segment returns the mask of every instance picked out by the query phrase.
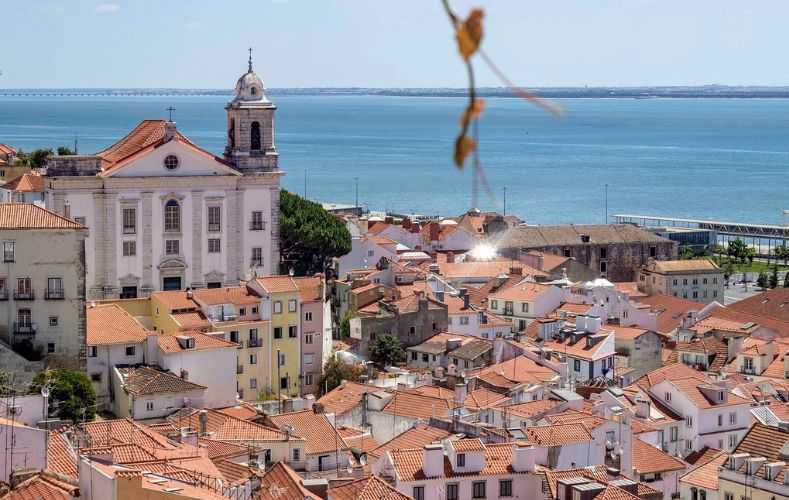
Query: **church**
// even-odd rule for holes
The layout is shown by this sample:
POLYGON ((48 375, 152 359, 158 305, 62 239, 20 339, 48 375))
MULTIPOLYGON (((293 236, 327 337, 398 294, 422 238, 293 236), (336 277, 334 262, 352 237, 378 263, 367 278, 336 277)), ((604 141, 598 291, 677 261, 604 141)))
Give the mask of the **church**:
POLYGON ((244 276, 273 274, 278 271, 280 172, 278 168, 278 153, 274 143, 274 117, 276 106, 266 97, 263 80, 253 71, 251 54, 248 71, 237 80, 235 98, 227 104, 227 145, 221 158, 201 148, 179 132, 173 120, 145 120, 126 136, 103 151, 88 155, 50 157, 45 174, 47 208, 86 225, 88 229, 85 246, 87 274, 86 287, 88 299, 145 297, 153 291, 237 285, 244 276))

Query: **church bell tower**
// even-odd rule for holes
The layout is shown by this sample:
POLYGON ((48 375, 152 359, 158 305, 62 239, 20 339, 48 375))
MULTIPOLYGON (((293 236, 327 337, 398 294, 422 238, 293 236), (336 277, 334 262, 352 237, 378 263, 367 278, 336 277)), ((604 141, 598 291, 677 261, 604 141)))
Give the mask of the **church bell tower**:
POLYGON ((236 85, 236 97, 226 105, 227 115, 227 143, 224 154, 225 159, 239 171, 247 173, 276 171, 278 167, 278 153, 274 144, 274 114, 276 107, 265 95, 265 87, 262 79, 252 69, 252 48, 249 52, 248 71, 239 78, 236 85))

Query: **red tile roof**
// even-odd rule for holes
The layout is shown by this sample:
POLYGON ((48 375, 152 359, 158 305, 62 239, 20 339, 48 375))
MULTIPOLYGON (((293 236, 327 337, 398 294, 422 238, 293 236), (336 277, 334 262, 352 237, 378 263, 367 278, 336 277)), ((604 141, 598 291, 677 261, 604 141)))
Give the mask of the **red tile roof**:
POLYGON ((639 474, 651 474, 685 470, 686 466, 682 461, 645 442, 640 439, 633 439, 633 467, 637 470, 639 474))
POLYGON ((442 429, 428 426, 424 424, 417 424, 389 441, 378 447, 369 453, 373 457, 381 457, 386 451, 412 449, 421 449, 427 444, 444 440, 451 437, 452 433, 442 429))
POLYGON ((59 480, 47 475, 45 472, 34 476, 26 480, 19 484, 3 498, 6 500, 68 500, 79 496, 79 487, 59 480))
POLYGON ((565 424, 557 424, 541 426, 536 426, 524 427, 521 429, 529 442, 542 446, 558 446, 594 440, 591 434, 583 423, 569 423, 565 424))
POLYGON ((744 299, 727 306, 730 309, 755 315, 771 318, 785 322, 789 322, 789 288, 778 287, 744 299))
POLYGON ((463 402, 463 406, 471 412, 476 412, 493 407, 502 405, 510 401, 512 398, 506 395, 495 392, 484 388, 480 388, 470 392, 463 402))
POLYGON ((137 395, 147 395, 173 393, 181 393, 207 389, 205 386, 188 381, 168 371, 161 371, 145 366, 137 367, 119 367, 118 369, 123 379, 123 388, 127 393, 137 395))
MULTIPOLYGON (((479 472, 458 473, 454 472, 448 458, 444 455, 444 473, 434 479, 439 479, 457 477, 504 475, 521 474, 512 468, 513 443, 503 443, 501 444, 488 444, 485 448, 485 467, 479 472)), ((411 449, 409 450, 389 451, 395 469, 401 481, 409 482, 427 480, 422 470, 423 454, 423 449, 411 449)))
POLYGON ((528 282, 510 287, 490 295, 489 300, 495 299, 502 300, 533 301, 553 288, 553 285, 549 285, 532 282, 528 282))
POLYGON ((53 229, 75 229, 77 230, 86 229, 85 226, 62 216, 33 204, 15 203, 2 203, 0 206, 0 230, 22 230, 53 229))
POLYGON ((334 500, 408 500, 413 498, 400 492, 376 476, 371 476, 366 478, 355 481, 330 488, 328 492, 329 496, 334 500))
POLYGON ((352 382, 350 381, 345 381, 345 386, 341 385, 337 387, 317 400, 317 402, 323 405, 326 413, 334 413, 338 416, 341 416, 353 409, 362 402, 362 394, 380 391, 380 387, 352 382))
POLYGON ((716 449, 712 456, 706 456, 700 459, 694 464, 695 468, 690 472, 679 478, 679 481, 701 488, 714 491, 718 491, 718 476, 719 468, 725 464, 728 458, 728 453, 716 449))
POLYGON ((321 295, 321 286, 323 282, 323 278, 319 274, 318 276, 306 277, 297 277, 293 279, 300 292, 300 298, 301 302, 310 302, 321 301, 324 299, 321 295))
MULTIPOLYGON (((213 439, 221 441, 239 442, 258 441, 283 441, 287 438, 283 432, 248 421, 229 416, 214 410, 206 409, 208 420, 206 426, 207 432, 213 432, 213 439)), ((189 427, 196 431, 198 424, 198 412, 196 411, 189 415, 184 415, 172 423, 179 427, 189 427)), ((302 438, 291 436, 292 440, 303 442, 302 438)))
POLYGON ((308 499, 316 499, 320 498, 302 486, 301 482, 302 478, 288 466, 282 462, 277 462, 263 475, 260 489, 257 493, 262 500, 308 499))
POLYGON ((299 436, 306 439, 306 454, 311 455, 316 455, 334 452, 339 449, 341 453, 349 449, 343 439, 335 429, 325 414, 315 413, 311 410, 304 410, 295 412, 269 415, 267 418, 282 431, 289 425, 293 430, 293 435, 299 436))
POLYGON ((175 310, 196 310, 199 306, 193 299, 189 297, 187 291, 176 290, 174 291, 159 291, 151 293, 151 298, 154 298, 162 302, 170 311, 175 310))
POLYGON ((451 401, 444 398, 435 397, 409 392, 398 391, 391 399, 381 411, 386 413, 420 419, 428 419, 432 417, 441 418, 451 412, 453 405, 451 401))
POLYGON ((219 337, 195 331, 189 331, 187 332, 176 332, 161 334, 157 335, 157 341, 160 348, 167 354, 177 353, 186 351, 205 350, 228 348, 238 348, 238 343, 227 341, 219 337), (186 336, 194 339, 194 348, 188 349, 182 346, 178 340, 178 336, 186 336))
POLYGON ((255 305, 260 303, 260 297, 248 290, 246 286, 236 286, 232 287, 196 289, 192 291, 194 299, 207 305, 231 304, 240 305, 255 305))
POLYGON ((137 320, 116 304, 109 303, 86 308, 87 324, 87 345, 104 345, 128 343, 140 343, 145 341, 150 332, 140 324, 137 320))
POLYGON ((4 144, 0 143, 0 154, 7 155, 9 154, 16 153, 16 150, 4 144))
POLYGON ((282 275, 278 276, 267 276, 254 278, 268 293, 293 292, 298 292, 299 289, 293 278, 287 275, 282 275))
POLYGON ((760 316, 747 312, 741 311, 727 307, 713 307, 704 316, 705 318, 712 316, 730 320, 744 324, 752 322, 762 326, 776 333, 781 337, 789 337, 789 322, 785 322, 771 317, 760 316))
POLYGON ((705 304, 686 299, 679 298, 666 295, 657 294, 637 299, 639 304, 646 304, 650 306, 651 310, 657 314, 657 332, 667 334, 672 332, 680 327, 683 317, 690 311, 699 311, 706 306, 705 304))
POLYGON ((539 416, 555 409, 563 403, 559 401, 548 399, 529 401, 503 406, 501 410, 519 417, 530 419, 539 416))
POLYGON ((631 386, 638 386, 647 389, 660 382, 667 379, 672 380, 689 377, 694 378, 703 383, 711 380, 707 375, 700 373, 692 368, 681 363, 670 365, 651 371, 635 381, 631 386))
POLYGON ((10 181, 2 186, 2 188, 10 191, 22 193, 29 192, 44 192, 45 188, 45 181, 43 176, 36 172, 29 172, 31 173, 26 173, 10 181))
POLYGON ((244 402, 239 405, 217 409, 218 412, 244 420, 249 420, 259 415, 260 413, 254 405, 244 402))
POLYGON ((69 443, 65 434, 66 428, 62 428, 51 432, 47 445, 47 465, 49 469, 53 471, 76 480, 79 476, 76 460, 76 454, 69 443))

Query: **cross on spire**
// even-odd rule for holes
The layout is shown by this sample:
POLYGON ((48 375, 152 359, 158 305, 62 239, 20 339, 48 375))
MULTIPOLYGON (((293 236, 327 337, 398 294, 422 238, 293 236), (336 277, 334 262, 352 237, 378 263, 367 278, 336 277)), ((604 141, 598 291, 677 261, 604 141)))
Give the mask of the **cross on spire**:
POLYGON ((252 53, 253 49, 250 47, 248 48, 249 54, 249 58, 248 62, 249 66, 249 72, 252 72, 252 53))
POLYGON ((172 112, 176 109, 171 106, 165 109, 169 112, 169 121, 172 122, 172 112))

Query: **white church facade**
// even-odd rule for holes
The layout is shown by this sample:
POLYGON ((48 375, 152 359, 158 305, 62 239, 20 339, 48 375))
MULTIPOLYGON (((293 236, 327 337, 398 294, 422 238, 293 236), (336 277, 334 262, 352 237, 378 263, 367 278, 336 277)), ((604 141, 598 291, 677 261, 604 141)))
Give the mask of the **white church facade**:
POLYGON ((173 121, 145 120, 124 138, 103 151, 90 155, 51 157, 46 170, 46 207, 88 226, 86 242, 87 296, 94 299, 143 297, 153 291, 236 285, 247 274, 267 275, 278 272, 279 206, 280 173, 274 138, 274 104, 266 98, 263 81, 253 72, 251 57, 248 71, 237 81, 235 98, 227 104, 227 145, 222 158, 205 151, 182 135, 173 121))

